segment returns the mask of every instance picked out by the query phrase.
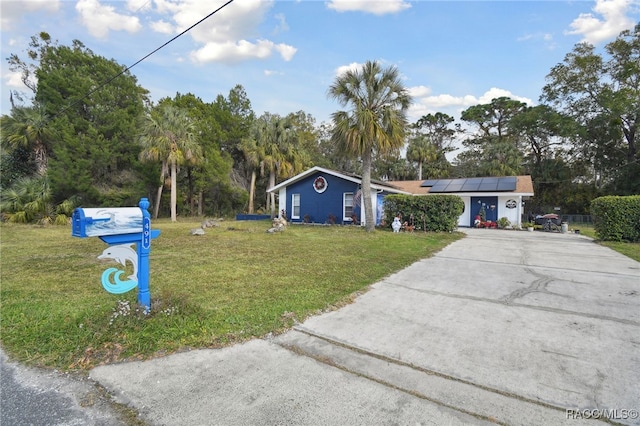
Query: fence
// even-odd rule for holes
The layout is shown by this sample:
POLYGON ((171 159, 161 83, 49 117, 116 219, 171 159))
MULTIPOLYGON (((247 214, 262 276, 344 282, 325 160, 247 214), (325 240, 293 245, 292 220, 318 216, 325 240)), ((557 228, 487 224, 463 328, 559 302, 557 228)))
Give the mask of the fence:
POLYGON ((590 215, 561 215, 561 220, 564 222, 576 224, 590 224, 592 223, 592 219, 590 215))

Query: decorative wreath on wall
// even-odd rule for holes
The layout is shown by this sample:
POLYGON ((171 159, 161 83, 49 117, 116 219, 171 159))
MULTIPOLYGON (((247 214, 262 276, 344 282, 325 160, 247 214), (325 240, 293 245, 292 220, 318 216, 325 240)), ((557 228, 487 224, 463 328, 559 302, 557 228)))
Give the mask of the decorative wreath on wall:
POLYGON ((322 193, 326 190, 328 185, 326 180, 323 176, 319 176, 313 181, 313 186, 316 192, 321 193, 322 193))

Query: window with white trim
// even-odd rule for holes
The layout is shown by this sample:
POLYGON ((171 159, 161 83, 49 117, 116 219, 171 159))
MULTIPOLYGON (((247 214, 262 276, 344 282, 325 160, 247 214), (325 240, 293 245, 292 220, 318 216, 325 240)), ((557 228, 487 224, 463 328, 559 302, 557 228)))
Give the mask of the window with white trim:
POLYGON ((353 214, 353 207, 354 203, 353 202, 354 194, 352 193, 343 193, 343 220, 351 220, 351 218, 353 214))
POLYGON ((291 217, 293 219, 299 219, 300 217, 300 194, 292 194, 292 198, 291 217))

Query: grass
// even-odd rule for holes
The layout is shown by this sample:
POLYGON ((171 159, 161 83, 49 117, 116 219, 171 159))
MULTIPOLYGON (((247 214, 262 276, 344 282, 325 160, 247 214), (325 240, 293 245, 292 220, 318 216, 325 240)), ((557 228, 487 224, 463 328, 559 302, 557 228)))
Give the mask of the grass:
POLYGON ((597 243, 612 249, 635 260, 640 262, 640 243, 621 242, 605 241, 598 240, 594 227, 590 224, 580 224, 573 227, 579 229, 581 233, 594 239, 597 243))
POLYGON ((9 224, 1 225, 0 288, 2 345, 13 358, 31 365, 53 367, 63 370, 85 370, 99 364, 131 359, 144 359, 187 349, 219 347, 270 333, 279 333, 310 316, 348 303, 371 284, 419 259, 427 257, 459 238, 463 234, 395 234, 383 231, 368 233, 357 227, 326 226, 290 226, 285 232, 268 234, 269 222, 222 222, 220 227, 207 229, 204 236, 190 236, 190 229, 199 226, 199 222, 154 221, 151 227, 162 230, 160 237, 152 242, 150 285, 153 310, 146 316, 136 305, 137 290, 121 295, 108 294, 99 283, 104 269, 120 265, 111 262, 103 263, 97 259, 106 245, 97 238, 82 239, 71 237, 69 227, 43 227, 9 224))

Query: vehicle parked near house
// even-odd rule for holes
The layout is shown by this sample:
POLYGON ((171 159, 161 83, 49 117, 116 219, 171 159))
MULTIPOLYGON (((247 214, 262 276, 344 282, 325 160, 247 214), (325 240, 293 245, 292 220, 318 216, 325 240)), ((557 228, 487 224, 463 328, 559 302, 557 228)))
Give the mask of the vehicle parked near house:
POLYGON ((547 214, 543 215, 540 215, 536 216, 535 220, 535 224, 538 225, 544 225, 550 221, 554 224, 559 226, 560 224, 561 226, 561 218, 556 214, 547 214))

